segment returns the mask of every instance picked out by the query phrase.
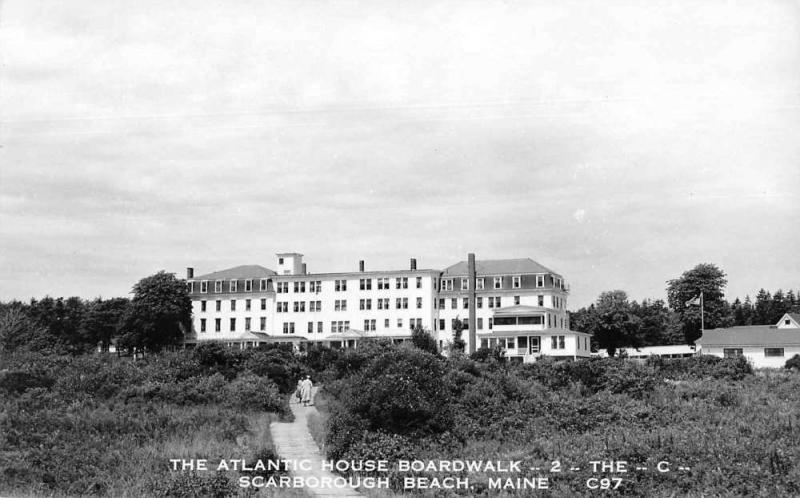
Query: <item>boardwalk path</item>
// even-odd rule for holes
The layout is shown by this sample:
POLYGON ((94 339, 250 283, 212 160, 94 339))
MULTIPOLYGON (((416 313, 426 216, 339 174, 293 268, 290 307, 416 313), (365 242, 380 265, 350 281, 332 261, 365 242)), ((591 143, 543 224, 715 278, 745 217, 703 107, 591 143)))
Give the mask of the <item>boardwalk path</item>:
MULTIPOLYGON (((276 451, 280 458, 290 460, 311 460, 311 470, 295 470, 291 475, 305 478, 314 477, 319 479, 328 478, 332 479, 339 476, 331 472, 322 469, 321 462, 326 458, 321 453, 309 431, 306 418, 313 413, 318 413, 314 406, 305 407, 301 404, 291 403, 290 407, 294 415, 294 422, 290 423, 280 422, 272 422, 270 430, 276 451)), ((355 490, 348 488, 313 488, 307 487, 306 492, 312 496, 319 497, 360 497, 365 496, 355 490)))

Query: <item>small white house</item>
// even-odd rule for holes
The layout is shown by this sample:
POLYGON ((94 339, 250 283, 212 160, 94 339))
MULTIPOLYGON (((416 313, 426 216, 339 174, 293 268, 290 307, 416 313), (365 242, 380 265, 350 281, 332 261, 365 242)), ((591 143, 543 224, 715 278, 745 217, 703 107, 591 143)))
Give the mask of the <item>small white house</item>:
POLYGON ((796 354, 800 354, 800 314, 794 313, 786 313, 776 325, 743 326, 720 329, 705 330, 702 336, 696 343, 702 347, 702 354, 708 354, 720 357, 744 356, 757 368, 779 368, 784 366, 787 360, 796 354))
MULTIPOLYGON (((652 346, 636 348, 632 347, 624 348, 618 348, 617 355, 624 356, 633 359, 645 359, 650 357, 673 358, 681 358, 694 356, 700 353, 699 347, 687 345, 663 345, 661 346, 652 346)), ((603 358, 608 356, 607 351, 604 349, 595 354, 603 358)))

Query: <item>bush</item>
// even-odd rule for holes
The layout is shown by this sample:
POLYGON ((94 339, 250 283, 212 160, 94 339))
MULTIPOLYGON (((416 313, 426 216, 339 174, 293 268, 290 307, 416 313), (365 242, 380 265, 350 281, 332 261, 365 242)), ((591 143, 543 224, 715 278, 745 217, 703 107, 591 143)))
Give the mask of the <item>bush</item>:
POLYGON ((53 378, 42 374, 32 373, 16 370, 4 371, 0 372, 0 390, 10 394, 18 394, 32 388, 49 388, 56 382, 53 378))
POLYGON ((733 380, 741 380, 754 372, 752 366, 743 355, 732 358, 722 358, 710 355, 700 355, 694 357, 674 359, 667 359, 654 357, 647 360, 646 365, 652 368, 660 378, 676 380, 700 380, 709 378, 733 380))
POLYGON ((590 358, 573 361, 562 361, 558 362, 542 361, 522 367, 522 374, 535 379, 551 389, 557 390, 564 389, 574 383, 580 383, 592 393, 603 391, 628 394, 633 397, 640 398, 652 390, 656 383, 656 379, 649 370, 636 363, 617 358, 590 358))
POLYGON ((791 370, 800 370, 800 354, 795 354, 793 357, 786 361, 785 368, 791 370))

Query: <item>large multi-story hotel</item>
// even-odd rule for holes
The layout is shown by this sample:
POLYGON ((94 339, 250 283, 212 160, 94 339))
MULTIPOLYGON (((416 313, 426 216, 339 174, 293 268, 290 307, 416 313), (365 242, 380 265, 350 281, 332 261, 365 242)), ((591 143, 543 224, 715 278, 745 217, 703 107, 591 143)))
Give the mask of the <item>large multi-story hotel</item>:
POLYGON ((418 269, 414 258, 406 270, 366 271, 362 260, 358 271, 346 273, 308 273, 300 253, 279 253, 275 270, 256 265, 240 266, 195 277, 193 268, 187 268, 187 282, 193 305, 193 329, 187 336, 187 345, 207 341, 219 341, 243 348, 271 342, 291 342, 301 348, 308 344, 320 343, 334 347, 354 347, 361 341, 372 338, 383 338, 398 341, 409 340, 416 326, 429 331, 443 350, 453 338, 453 327, 458 319, 463 325, 463 336, 469 352, 481 347, 502 347, 509 358, 533 362, 538 356, 571 357, 590 356, 590 338, 588 334, 570 330, 566 309, 568 289, 562 276, 530 259, 514 259, 477 261, 472 256, 443 270, 418 269))

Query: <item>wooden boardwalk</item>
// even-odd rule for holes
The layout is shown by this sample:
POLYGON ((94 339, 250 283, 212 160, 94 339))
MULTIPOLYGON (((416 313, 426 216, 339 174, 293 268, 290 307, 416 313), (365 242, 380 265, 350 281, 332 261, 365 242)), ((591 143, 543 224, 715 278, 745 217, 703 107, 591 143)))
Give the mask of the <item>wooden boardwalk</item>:
MULTIPOLYGON (((294 422, 290 423, 282 422, 271 422, 270 430, 277 455, 282 459, 291 460, 308 460, 312 463, 309 470, 297 469, 291 472, 292 475, 306 479, 310 478, 325 479, 333 479, 340 476, 322 469, 322 461, 326 459, 317 446, 310 433, 307 423, 308 416, 313 413, 318 413, 314 406, 305 407, 300 403, 290 403, 290 407, 294 415, 294 422)), ((303 489, 310 495, 316 497, 360 497, 365 496, 352 488, 317 488, 307 487, 303 489)))

